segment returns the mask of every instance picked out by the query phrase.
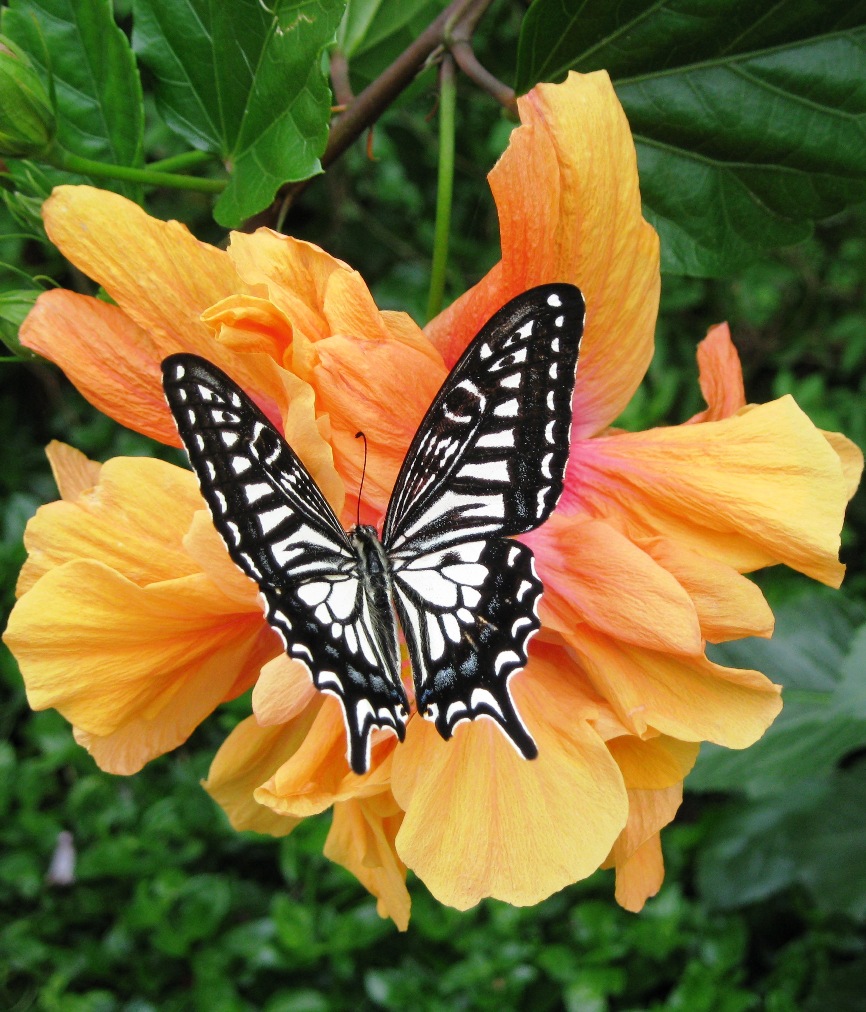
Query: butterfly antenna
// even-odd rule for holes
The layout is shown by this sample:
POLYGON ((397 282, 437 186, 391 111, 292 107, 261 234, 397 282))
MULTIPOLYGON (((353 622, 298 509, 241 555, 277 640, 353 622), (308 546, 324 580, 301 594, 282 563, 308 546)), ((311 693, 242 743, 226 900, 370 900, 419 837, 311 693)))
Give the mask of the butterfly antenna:
POLYGON ((359 488, 357 506, 357 525, 361 527, 360 514, 360 505, 367 464, 367 442, 365 434, 360 431, 355 434, 356 439, 361 438, 364 442, 364 456, 361 481, 359 488))

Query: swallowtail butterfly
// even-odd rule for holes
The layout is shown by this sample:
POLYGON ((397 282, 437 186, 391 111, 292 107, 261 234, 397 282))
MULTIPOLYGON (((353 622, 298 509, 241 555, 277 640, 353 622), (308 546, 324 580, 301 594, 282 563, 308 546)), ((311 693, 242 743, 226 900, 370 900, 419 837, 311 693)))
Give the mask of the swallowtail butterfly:
POLYGON ((264 415, 231 379, 204 359, 188 354, 171 355, 162 364, 166 396, 217 529, 235 563, 259 585, 269 623, 281 635, 289 655, 307 667, 317 688, 339 699, 346 723, 350 766, 359 774, 368 769, 371 730, 390 727, 402 742, 410 707, 402 680, 397 615, 405 637, 413 675, 416 707, 448 740, 459 722, 484 715, 495 720, 524 758, 535 758, 538 749, 512 702, 508 680, 527 664, 528 641, 540 626, 537 607, 542 591, 531 549, 510 537, 535 529, 550 516, 561 494, 568 455, 577 358, 584 319, 584 301, 578 289, 565 283, 537 287, 511 300, 481 329, 450 373, 422 421, 405 458, 385 516, 381 540, 373 526, 359 525, 347 533, 300 460, 264 415))

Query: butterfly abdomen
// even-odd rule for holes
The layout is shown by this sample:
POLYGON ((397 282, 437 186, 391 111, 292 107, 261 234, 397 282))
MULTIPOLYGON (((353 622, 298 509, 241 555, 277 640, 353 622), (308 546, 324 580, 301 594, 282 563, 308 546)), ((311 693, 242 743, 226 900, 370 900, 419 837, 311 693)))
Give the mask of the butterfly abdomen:
POLYGON ((358 559, 358 567, 364 594, 369 604, 369 615, 373 631, 382 650, 391 662, 391 669, 399 680, 400 656, 393 599, 393 587, 390 562, 374 526, 358 525, 349 532, 349 539, 358 559))

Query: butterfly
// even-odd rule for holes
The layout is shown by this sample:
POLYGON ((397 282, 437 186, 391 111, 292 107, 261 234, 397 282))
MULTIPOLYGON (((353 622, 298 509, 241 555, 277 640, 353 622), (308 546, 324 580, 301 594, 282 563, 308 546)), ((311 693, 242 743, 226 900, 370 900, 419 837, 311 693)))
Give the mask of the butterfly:
POLYGON ((528 642, 540 626, 537 607, 543 590, 530 548, 511 537, 535 529, 551 515, 561 494, 569 451, 573 392, 586 307, 579 289, 565 283, 535 287, 511 300, 483 326, 449 374, 419 426, 399 472, 379 536, 375 527, 360 524, 346 531, 299 458, 253 401, 223 372, 199 356, 175 353, 162 362, 165 395, 215 524, 235 564, 258 584, 269 624, 280 634, 289 655, 306 666, 316 687, 340 700, 346 727, 349 765, 359 775, 369 768, 371 731, 387 727, 403 741, 410 708, 402 677, 397 616, 411 661, 416 708, 448 740, 459 722, 485 716, 496 722, 523 758, 535 758, 538 748, 514 705, 507 683, 528 661, 528 642))

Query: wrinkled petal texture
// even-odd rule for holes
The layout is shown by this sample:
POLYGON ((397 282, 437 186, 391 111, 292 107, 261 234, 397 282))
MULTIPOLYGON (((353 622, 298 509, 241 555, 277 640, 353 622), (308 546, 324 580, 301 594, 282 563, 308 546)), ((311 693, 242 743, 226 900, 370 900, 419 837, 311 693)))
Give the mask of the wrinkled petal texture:
POLYGON ((508 300, 536 284, 569 281, 582 289, 587 303, 587 317, 574 400, 573 435, 584 438, 600 431, 621 414, 643 377, 652 355, 660 286, 658 236, 642 217, 635 150, 628 125, 606 72, 583 76, 571 73, 563 85, 539 85, 518 101, 522 126, 512 133, 509 147, 489 176, 499 216, 503 258, 484 279, 428 325, 427 332, 450 366, 487 319, 508 300))

